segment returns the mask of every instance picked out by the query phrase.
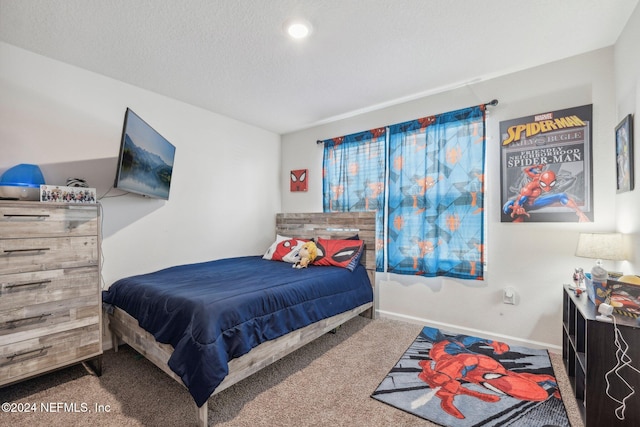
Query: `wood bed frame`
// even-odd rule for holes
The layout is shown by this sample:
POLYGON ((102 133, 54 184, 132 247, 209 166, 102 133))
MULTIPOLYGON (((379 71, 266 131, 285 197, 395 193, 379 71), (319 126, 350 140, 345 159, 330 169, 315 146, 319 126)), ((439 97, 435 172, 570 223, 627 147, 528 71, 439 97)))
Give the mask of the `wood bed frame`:
MULTIPOLYGON (((355 212, 351 213, 294 213, 276 214, 276 233, 285 236, 308 238, 320 237, 337 239, 351 237, 356 234, 365 242, 365 250, 361 262, 366 268, 372 285, 375 289, 375 212, 355 212)), ((248 353, 229 362, 229 373, 218 387, 214 391, 211 396, 220 392, 339 326, 354 317, 361 315, 371 318, 375 318, 375 291, 374 302, 365 304, 348 311, 320 321, 292 332, 277 339, 265 342, 254 348, 248 353)), ((153 336, 139 326, 137 320, 119 308, 115 308, 112 313, 107 313, 114 349, 117 353, 119 340, 129 345, 174 379, 184 386, 182 380, 168 366, 168 361, 173 351, 173 346, 156 342, 153 336)), ((208 426, 208 405, 206 401, 201 407, 197 407, 197 426, 208 426)))

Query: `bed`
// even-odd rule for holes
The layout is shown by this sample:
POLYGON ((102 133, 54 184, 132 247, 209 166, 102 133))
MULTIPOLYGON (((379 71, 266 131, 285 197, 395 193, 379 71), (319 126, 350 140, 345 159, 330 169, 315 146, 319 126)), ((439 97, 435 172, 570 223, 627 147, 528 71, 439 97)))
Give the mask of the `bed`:
POLYGON ((375 311, 374 285, 375 265, 375 213, 289 213, 276 215, 276 235, 308 239, 358 239, 365 243, 358 265, 348 268, 312 265, 305 269, 293 269, 291 264, 250 256, 170 267, 157 272, 123 279, 113 284, 103 296, 115 351, 120 340, 129 345, 189 390, 194 400, 198 425, 207 425, 209 398, 355 317, 362 314, 373 319, 375 311))

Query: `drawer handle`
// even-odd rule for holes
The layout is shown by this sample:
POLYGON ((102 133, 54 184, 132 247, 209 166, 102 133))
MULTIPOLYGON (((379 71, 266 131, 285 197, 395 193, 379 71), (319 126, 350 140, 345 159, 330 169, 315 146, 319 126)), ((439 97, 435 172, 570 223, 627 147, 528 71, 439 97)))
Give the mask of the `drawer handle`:
POLYGON ((19 357, 34 353, 43 353, 47 350, 53 346, 50 345, 48 346, 43 346, 37 349, 22 352, 11 354, 13 355, 6 356, 6 359, 8 359, 12 361, 13 359, 19 357))
POLYGON ((37 218, 50 217, 50 215, 48 214, 3 214, 4 217, 13 218, 37 218))
POLYGON ((3 288, 7 289, 11 289, 26 286, 38 286, 46 284, 51 283, 51 280, 44 280, 42 281, 31 282, 19 283, 8 284, 3 288))
POLYGON ((11 253, 28 252, 32 252, 47 251, 51 249, 49 248, 32 248, 28 249, 5 249, 4 252, 7 253, 11 253))
POLYGON ((42 313, 42 314, 34 316, 18 319, 10 320, 4 323, 6 324, 8 329, 13 329, 17 327, 15 323, 23 322, 27 322, 33 320, 41 320, 44 318, 52 315, 52 313, 42 313))

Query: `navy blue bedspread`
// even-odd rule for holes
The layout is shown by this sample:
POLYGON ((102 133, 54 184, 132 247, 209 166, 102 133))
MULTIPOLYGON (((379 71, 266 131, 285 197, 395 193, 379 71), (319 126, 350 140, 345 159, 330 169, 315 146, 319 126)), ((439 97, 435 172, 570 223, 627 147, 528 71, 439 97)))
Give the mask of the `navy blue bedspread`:
POLYGON ((171 344, 175 349, 167 364, 182 379, 199 407, 203 404, 228 374, 228 361, 247 353, 260 343, 277 338, 290 332, 372 301, 372 288, 364 267, 360 265, 354 272, 339 267, 311 266, 305 269, 295 269, 288 263, 265 260, 258 256, 250 256, 177 266, 151 273, 121 279, 103 293, 103 302, 117 306, 138 320, 140 327, 151 333, 158 342, 171 344))

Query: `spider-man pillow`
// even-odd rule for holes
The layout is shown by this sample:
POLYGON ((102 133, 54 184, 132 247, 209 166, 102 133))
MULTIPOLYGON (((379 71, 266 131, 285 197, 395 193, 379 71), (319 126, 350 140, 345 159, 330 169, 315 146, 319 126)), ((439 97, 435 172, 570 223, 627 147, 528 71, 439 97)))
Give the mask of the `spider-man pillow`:
POLYGON ((293 263, 299 261, 298 252, 299 254, 300 249, 305 242, 310 241, 307 239, 295 238, 277 235, 276 241, 271 245, 263 256, 263 259, 293 263))
POLYGON ((353 271, 358 264, 363 253, 364 243, 362 240, 334 240, 324 239, 319 237, 316 242, 318 250, 317 258, 314 260, 313 265, 336 266, 346 268, 353 271))

